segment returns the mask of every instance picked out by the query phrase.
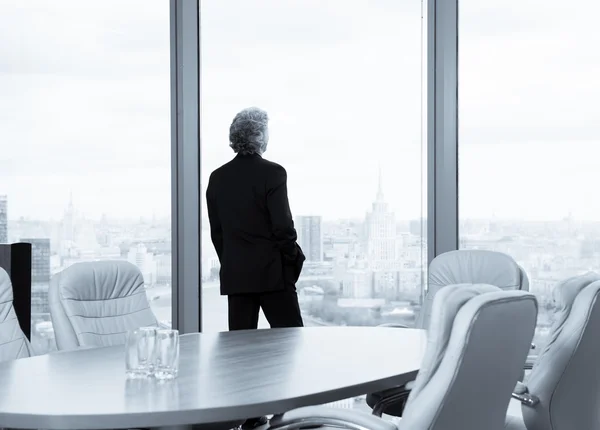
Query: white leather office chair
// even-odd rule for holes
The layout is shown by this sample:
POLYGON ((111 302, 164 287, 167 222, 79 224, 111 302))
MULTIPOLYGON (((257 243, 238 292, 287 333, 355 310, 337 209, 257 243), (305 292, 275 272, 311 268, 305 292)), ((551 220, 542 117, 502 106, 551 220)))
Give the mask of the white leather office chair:
POLYGON ((550 341, 537 359, 525 384, 519 384, 509 407, 506 423, 506 429, 515 430, 600 430, 600 370, 598 363, 600 356, 600 343, 598 339, 600 332, 600 275, 591 272, 584 275, 570 278, 558 284, 553 293, 556 308, 555 321, 551 329, 550 341))
POLYGON ((155 316, 151 310, 145 291, 143 276, 136 266, 125 261, 78 262, 57 274, 51 279, 49 294, 50 311, 58 350, 74 349, 81 347, 97 347, 125 344, 127 331, 144 326, 159 326, 155 316))
POLYGON ((504 427, 505 413, 511 394, 527 356, 535 328, 537 316, 537 301, 531 293, 520 291, 503 291, 490 285, 450 286, 441 290, 434 300, 426 352, 402 419, 398 425, 362 411, 336 409, 320 406, 297 409, 275 417, 270 421, 273 430, 289 430, 321 425, 358 430, 370 429, 393 430, 446 430, 450 429, 471 430, 500 430, 504 427))
POLYGON ((516 262, 513 258, 506 254, 494 251, 478 250, 458 250, 444 253, 433 259, 429 267, 428 278, 428 288, 422 308, 417 318, 416 327, 427 329, 431 315, 431 310, 433 299, 438 291, 445 286, 465 283, 474 284, 483 283, 496 286, 503 290, 529 290, 529 281, 526 273, 516 262))
POLYGON ((7 272, 2 268, 0 268, 0 362, 5 361, 34 356, 32 348, 27 338, 21 328, 14 309, 13 302, 13 290, 11 281, 7 272))
MULTIPOLYGON (((491 284, 503 290, 518 290, 529 291, 529 281, 525 272, 511 256, 500 252, 481 250, 459 250, 441 254, 432 261, 429 267, 428 284, 428 290, 421 310, 417 318, 415 328, 427 329, 431 317, 433 301, 438 292, 449 285, 466 284, 491 284)), ((384 413, 395 416, 401 416, 412 382, 404 386, 367 395, 367 404, 372 408, 375 415, 380 416, 384 413)), ((403 326, 393 325, 397 327, 403 326)))

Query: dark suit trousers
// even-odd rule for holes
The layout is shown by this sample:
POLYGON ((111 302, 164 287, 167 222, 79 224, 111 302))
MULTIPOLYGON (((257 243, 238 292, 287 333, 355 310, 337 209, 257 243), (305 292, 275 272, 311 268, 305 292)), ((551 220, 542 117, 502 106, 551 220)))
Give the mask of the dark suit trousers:
POLYGON ((256 329, 258 326, 259 312, 261 308, 272 329, 273 328, 298 327, 303 327, 303 321, 301 315, 297 294, 294 287, 280 291, 261 293, 228 295, 228 308, 229 330, 235 330, 256 329))

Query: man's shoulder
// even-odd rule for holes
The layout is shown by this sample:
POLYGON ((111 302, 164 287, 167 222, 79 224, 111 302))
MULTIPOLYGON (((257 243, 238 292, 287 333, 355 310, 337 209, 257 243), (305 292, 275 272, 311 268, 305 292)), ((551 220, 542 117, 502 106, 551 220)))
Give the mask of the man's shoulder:
POLYGON ((274 178, 287 178, 287 173, 284 167, 278 163, 258 157, 250 163, 246 161, 242 164, 237 160, 235 158, 216 169, 211 174, 209 180, 209 185, 218 183, 223 180, 232 176, 237 176, 245 172, 255 178, 263 178, 270 181, 274 178))
POLYGON ((261 163, 267 171, 268 171, 274 175, 287 175, 286 170, 284 167, 277 163, 269 160, 263 159, 261 159, 261 163))
POLYGON ((227 165, 230 163, 226 163, 211 172, 208 183, 207 188, 207 195, 212 194, 220 187, 224 177, 228 174, 226 173, 228 169, 227 165))
POLYGON ((217 179, 225 174, 227 174, 227 171, 232 170, 232 162, 233 160, 230 161, 213 170, 210 176, 210 180, 212 180, 217 179))

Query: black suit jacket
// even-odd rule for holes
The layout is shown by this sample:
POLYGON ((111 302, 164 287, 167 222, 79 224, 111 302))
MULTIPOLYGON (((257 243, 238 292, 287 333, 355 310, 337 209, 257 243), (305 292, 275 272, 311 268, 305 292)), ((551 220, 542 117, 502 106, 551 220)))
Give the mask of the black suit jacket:
POLYGON ((264 159, 258 155, 244 155, 238 154, 233 160, 211 173, 206 195, 209 219, 211 230, 211 237, 221 264, 220 277, 222 295, 270 292, 293 287, 299 277, 305 257, 297 243, 297 235, 289 205, 287 191, 287 173, 282 166, 264 159))

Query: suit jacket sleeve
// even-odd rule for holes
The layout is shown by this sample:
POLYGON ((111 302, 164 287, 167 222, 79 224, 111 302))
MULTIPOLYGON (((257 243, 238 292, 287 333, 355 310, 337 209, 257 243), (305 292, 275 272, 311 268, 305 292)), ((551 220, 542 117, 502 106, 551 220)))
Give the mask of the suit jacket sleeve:
POLYGON ((289 204, 287 189, 287 174, 284 168, 276 165, 276 169, 267 185, 267 207, 270 216, 272 228, 272 234, 285 260, 289 264, 295 264, 298 256, 298 249, 296 244, 297 236, 289 204))
POLYGON ((212 182, 213 182, 212 174, 207 189, 206 195, 207 201, 207 208, 211 234, 211 239, 217 253, 220 262, 222 263, 223 243, 223 238, 222 227, 218 215, 212 182))

